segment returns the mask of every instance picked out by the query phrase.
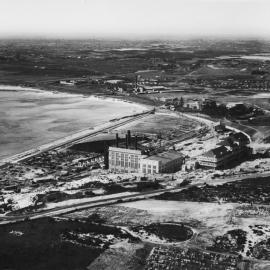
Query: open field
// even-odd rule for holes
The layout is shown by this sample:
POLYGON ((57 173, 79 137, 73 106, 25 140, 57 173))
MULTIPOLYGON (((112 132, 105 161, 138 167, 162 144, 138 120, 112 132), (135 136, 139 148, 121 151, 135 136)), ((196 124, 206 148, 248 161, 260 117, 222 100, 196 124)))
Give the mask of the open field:
POLYGON ((126 226, 145 225, 155 223, 167 223, 172 222, 188 224, 194 228, 217 227, 225 223, 229 217, 230 211, 234 208, 234 204, 203 203, 191 202, 161 201, 162 200, 143 200, 145 201, 140 201, 120 204, 113 206, 99 208, 86 210, 67 215, 69 217, 77 217, 81 218, 86 217, 95 213, 97 214, 108 223, 118 225, 126 226))
MULTIPOLYGON (((136 232, 138 227, 141 232, 138 236, 144 241, 152 243, 157 243, 157 237, 151 234, 147 238, 143 228, 151 227, 154 224, 172 224, 176 223, 185 224, 193 229, 194 235, 190 240, 183 243, 179 242, 173 244, 180 247, 188 247, 212 251, 218 253, 229 253, 238 255, 240 254, 252 262, 251 265, 255 264, 261 267, 266 264, 269 258, 266 252, 268 246, 267 241, 270 237, 269 218, 269 207, 263 207, 245 205, 241 205, 237 203, 204 203, 190 202, 162 201, 150 199, 150 200, 124 203, 114 206, 97 208, 90 210, 86 210, 67 215, 73 218, 87 218, 96 215, 100 218, 107 224, 112 224, 129 228, 129 230, 136 232), (260 258, 260 262, 255 261, 260 258)), ((160 241, 160 243, 172 244, 160 241)), ((257 269, 252 267, 250 269, 257 269)))

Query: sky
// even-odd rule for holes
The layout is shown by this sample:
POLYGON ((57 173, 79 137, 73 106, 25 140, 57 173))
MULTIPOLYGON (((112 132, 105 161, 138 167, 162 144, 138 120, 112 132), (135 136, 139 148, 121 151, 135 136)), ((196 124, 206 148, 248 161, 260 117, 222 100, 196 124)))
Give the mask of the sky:
POLYGON ((28 37, 47 38, 53 37, 58 38, 78 38, 113 37, 131 38, 174 37, 255 37, 270 38, 270 0, 0 0, 0 38, 28 37))

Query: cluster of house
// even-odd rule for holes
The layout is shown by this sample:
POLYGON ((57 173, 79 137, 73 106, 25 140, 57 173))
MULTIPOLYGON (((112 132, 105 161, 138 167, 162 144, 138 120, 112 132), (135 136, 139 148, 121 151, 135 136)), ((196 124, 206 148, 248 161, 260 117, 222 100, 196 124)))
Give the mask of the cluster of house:
POLYGON ((148 174, 165 173, 172 173, 180 170, 182 166, 184 159, 183 155, 182 155, 176 151, 172 150, 167 151, 148 156, 150 155, 145 154, 144 150, 138 149, 137 143, 135 143, 135 146, 130 143, 130 133, 128 133, 126 138, 127 142, 125 147, 119 147, 118 143, 115 144, 117 145, 109 148, 109 170, 113 172, 131 172, 148 174))
POLYGON ((205 167, 212 168, 216 169, 223 168, 235 161, 238 161, 247 157, 251 152, 251 148, 247 147, 250 142, 248 137, 241 132, 232 133, 226 138, 219 143, 217 147, 208 151, 201 155, 197 158, 198 162, 201 167, 205 167))
POLYGON ((204 251, 193 249, 184 249, 174 248, 160 247, 156 247, 152 249, 152 250, 147 260, 147 263, 145 269, 148 270, 156 270, 154 269, 165 270, 169 269, 172 270, 182 269, 191 270, 197 269, 212 270, 222 270, 220 269, 235 270, 237 269, 242 270, 247 269, 248 265, 248 262, 240 262, 238 258, 233 255, 221 254, 204 251))
POLYGON ((209 103, 211 101, 208 99, 203 99, 205 100, 194 98, 190 99, 176 98, 169 98, 161 97, 159 100, 166 103, 160 108, 167 108, 165 109, 175 110, 176 107, 180 107, 188 111, 201 111, 205 105, 209 103))
POLYGON ((142 70, 135 72, 136 80, 135 87, 134 91, 141 94, 146 93, 157 93, 164 90, 168 90, 168 88, 162 85, 160 85, 160 82, 163 82, 167 80, 167 78, 165 74, 165 71, 161 70, 142 70))
MULTIPOLYGON (((213 79, 209 80, 201 79, 194 80, 189 82, 190 84, 191 85, 198 86, 211 89, 213 88, 215 89, 219 88, 232 89, 246 89, 259 90, 264 91, 262 90, 268 91, 270 88, 270 83, 269 79, 262 79, 261 77, 259 80, 257 76, 257 79, 251 79, 247 80, 239 79, 235 78, 235 79, 230 78, 225 80, 226 79, 213 79)), ((260 75, 264 77, 264 71, 252 71, 253 75, 260 75)))

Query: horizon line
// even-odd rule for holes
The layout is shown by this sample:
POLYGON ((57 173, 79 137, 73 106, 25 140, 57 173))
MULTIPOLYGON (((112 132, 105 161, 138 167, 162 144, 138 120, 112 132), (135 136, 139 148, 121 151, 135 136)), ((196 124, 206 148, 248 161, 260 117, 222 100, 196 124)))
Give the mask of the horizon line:
POLYGON ((157 34, 149 35, 133 35, 132 37, 127 35, 88 35, 90 36, 84 35, 37 35, 10 35, 0 36, 0 40, 71 40, 117 40, 122 41, 120 40, 133 41, 150 41, 154 40, 167 41, 179 41, 184 40, 182 41, 195 40, 251 40, 255 40, 270 41, 270 36, 262 35, 225 35, 227 34, 221 35, 177 35, 155 35, 157 34))

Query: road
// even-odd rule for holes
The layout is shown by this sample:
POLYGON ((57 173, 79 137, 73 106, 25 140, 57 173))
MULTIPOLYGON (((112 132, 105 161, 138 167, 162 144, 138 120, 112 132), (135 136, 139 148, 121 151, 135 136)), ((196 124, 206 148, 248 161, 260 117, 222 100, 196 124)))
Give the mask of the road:
MULTIPOLYGON (((45 217, 49 217, 66 214, 80 210, 87 209, 93 207, 108 205, 117 203, 121 201, 138 200, 152 197, 167 192, 175 191, 174 192, 183 190, 185 187, 172 188, 166 189, 162 189, 151 191, 144 192, 128 195, 122 195, 119 192, 119 196, 112 198, 105 198, 93 201, 93 198, 89 198, 89 202, 78 203, 71 205, 64 206, 58 207, 51 209, 46 209, 33 213, 26 214, 20 215, 4 216, 0 217, 0 225, 22 221, 26 219, 37 219, 45 217)), ((192 185, 187 186, 189 187, 192 185)))
MULTIPOLYGON (((99 199, 93 200, 93 198, 89 198, 89 201, 85 202, 79 202, 71 205, 67 205, 50 209, 41 210, 37 212, 26 214, 18 215, 14 215, 4 216, 0 217, 0 225, 15 222, 22 221, 26 219, 36 219, 44 217, 54 216, 61 215, 77 211, 94 207, 108 205, 118 203, 119 201, 140 200, 156 196, 166 192, 175 192, 180 191, 187 188, 194 187, 200 187, 204 185, 201 183, 196 183, 181 187, 176 187, 151 191, 136 193, 129 195, 121 195, 121 192, 118 196, 111 198, 111 197, 99 199)), ((222 184, 225 182, 237 181, 249 178, 258 177, 265 177, 270 176, 270 172, 263 173, 251 173, 243 175, 239 175, 223 177, 218 178, 222 181, 218 184, 222 184)))
MULTIPOLYGON (((98 206, 105 205, 113 204, 120 200, 127 201, 131 199, 136 200, 148 198, 167 192, 175 192, 180 191, 187 188, 194 187, 202 187, 203 183, 199 182, 195 183, 182 187, 176 187, 151 191, 136 193, 129 195, 124 195, 124 196, 119 193, 119 196, 111 198, 105 198, 93 200, 93 198, 89 198, 89 202, 80 202, 75 204, 58 207, 51 209, 46 209, 33 213, 25 214, 21 215, 5 216, 0 217, 0 225, 3 224, 3 221, 12 221, 17 222, 15 221, 23 220, 27 217, 28 218, 34 219, 49 216, 54 216, 89 208, 98 206)), ((227 182, 238 181, 250 178, 263 177, 270 177, 270 172, 247 173, 240 175, 234 175, 222 177, 215 178, 216 184, 222 184, 227 182), (216 181, 220 180, 220 182, 216 181)))
POLYGON ((82 130, 74 134, 57 140, 53 142, 49 143, 13 156, 8 158, 1 161, 2 165, 9 163, 14 163, 31 158, 32 157, 40 154, 46 151, 52 150, 60 148, 67 148, 75 144, 75 143, 79 143, 85 141, 90 138, 96 135, 105 131, 111 130, 130 123, 143 118, 154 112, 153 108, 152 110, 148 110, 141 113, 133 116, 129 116, 119 120, 115 123, 114 121, 93 129, 91 128, 82 130))

